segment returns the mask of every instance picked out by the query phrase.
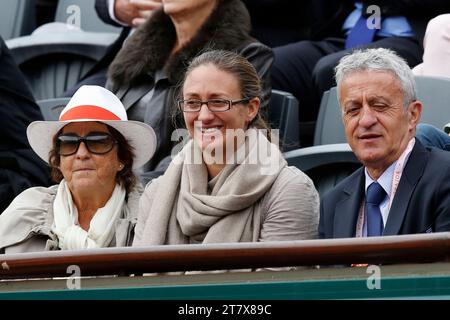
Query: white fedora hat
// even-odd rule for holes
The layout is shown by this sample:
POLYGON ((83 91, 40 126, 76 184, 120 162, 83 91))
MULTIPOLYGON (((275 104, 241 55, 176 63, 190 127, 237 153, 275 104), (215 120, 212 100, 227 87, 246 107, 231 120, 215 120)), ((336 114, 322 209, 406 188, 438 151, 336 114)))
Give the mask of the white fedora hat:
POLYGON ((27 129, 27 135, 29 143, 38 156, 48 163, 49 159, 49 153, 53 146, 53 137, 59 130, 69 123, 78 122, 86 122, 90 121, 101 122, 114 128, 120 132, 134 149, 135 157, 133 163, 133 168, 139 168, 152 158, 156 148, 156 136, 153 129, 148 125, 142 122, 128 120, 125 108, 121 102, 113 93, 102 87, 98 86, 83 86, 80 87, 60 114, 59 121, 35 121, 30 124, 27 129))

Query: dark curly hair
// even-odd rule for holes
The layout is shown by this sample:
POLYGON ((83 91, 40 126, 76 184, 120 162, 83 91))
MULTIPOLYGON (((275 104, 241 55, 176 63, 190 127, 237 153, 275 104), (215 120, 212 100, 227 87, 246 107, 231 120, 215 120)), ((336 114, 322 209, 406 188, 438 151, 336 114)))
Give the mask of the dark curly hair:
MULTIPOLYGON (((116 180, 121 186, 123 186, 127 193, 129 193, 138 180, 132 170, 133 165, 134 153, 133 148, 122 134, 117 130, 110 126, 106 125, 109 132, 117 142, 118 150, 118 159, 125 167, 117 173, 116 180)), ((58 131, 53 138, 53 146, 49 154, 49 163, 51 170, 51 177, 53 181, 57 183, 61 182, 64 177, 59 168, 60 164, 60 157, 57 148, 57 137, 62 133, 63 128, 58 131)))

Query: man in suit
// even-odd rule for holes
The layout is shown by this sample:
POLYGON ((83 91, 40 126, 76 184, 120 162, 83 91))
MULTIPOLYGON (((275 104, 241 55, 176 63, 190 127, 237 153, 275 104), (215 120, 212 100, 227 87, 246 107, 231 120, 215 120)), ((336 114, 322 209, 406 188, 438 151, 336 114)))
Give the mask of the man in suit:
POLYGON ((33 152, 27 140, 26 131, 27 127, 32 121, 43 120, 41 113, 27 85, 24 77, 15 63, 3 39, 0 36, 0 141, 0 214, 19 193, 28 188, 34 186, 48 186, 50 182, 48 168, 46 164, 33 152))
MULTIPOLYGON (((446 0, 431 0, 427 1, 395 0, 337 0, 333 1, 319 1, 327 11, 328 19, 319 19, 311 28, 312 32, 309 40, 297 42, 274 48, 275 59, 271 74, 272 88, 290 92, 299 100, 299 122, 306 122, 315 121, 319 110, 320 102, 324 92, 335 86, 333 75, 334 69, 340 59, 356 47, 371 48, 387 48, 393 50, 406 60, 411 68, 420 63, 423 53, 422 42, 427 22, 436 15, 447 12, 450 8, 450 2, 446 0), (367 26, 363 28, 365 21, 367 26)), ((312 143, 312 137, 311 132, 306 132, 301 135, 302 145, 306 146, 312 143)))
POLYGON ((413 74, 404 60, 390 49, 361 49, 344 57, 336 68, 336 77, 338 94, 346 136, 353 151, 364 166, 342 181, 322 199, 319 229, 319 237, 326 238, 361 237, 450 231, 450 153, 442 150, 425 148, 415 137, 416 126, 420 119, 422 104, 417 100, 413 74))

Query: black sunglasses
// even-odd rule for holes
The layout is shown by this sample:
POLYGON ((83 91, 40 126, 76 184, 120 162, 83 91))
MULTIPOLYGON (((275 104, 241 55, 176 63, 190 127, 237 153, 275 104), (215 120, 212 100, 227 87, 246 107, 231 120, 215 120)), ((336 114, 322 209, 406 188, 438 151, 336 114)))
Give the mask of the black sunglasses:
POLYGON ((82 137, 72 134, 62 134, 57 137, 56 144, 57 149, 59 155, 63 156, 67 156, 75 154, 78 150, 81 142, 84 142, 86 147, 90 153, 95 154, 105 154, 111 151, 117 142, 110 134, 104 133, 90 133, 86 136, 82 137))

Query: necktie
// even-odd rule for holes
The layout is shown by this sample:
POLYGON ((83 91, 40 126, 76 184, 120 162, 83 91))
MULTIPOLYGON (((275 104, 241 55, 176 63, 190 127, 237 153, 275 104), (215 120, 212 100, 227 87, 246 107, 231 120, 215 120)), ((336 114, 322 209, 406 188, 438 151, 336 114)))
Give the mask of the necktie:
POLYGON ((382 187, 376 182, 374 182, 367 188, 366 204, 365 204, 367 224, 367 236, 381 236, 383 231, 383 222, 381 212, 379 207, 380 203, 385 199, 386 193, 382 187))
POLYGON ((374 37, 377 30, 376 28, 370 29, 367 26, 367 18, 362 15, 350 31, 347 37, 345 45, 346 49, 352 48, 361 45, 371 43, 374 37))

